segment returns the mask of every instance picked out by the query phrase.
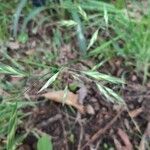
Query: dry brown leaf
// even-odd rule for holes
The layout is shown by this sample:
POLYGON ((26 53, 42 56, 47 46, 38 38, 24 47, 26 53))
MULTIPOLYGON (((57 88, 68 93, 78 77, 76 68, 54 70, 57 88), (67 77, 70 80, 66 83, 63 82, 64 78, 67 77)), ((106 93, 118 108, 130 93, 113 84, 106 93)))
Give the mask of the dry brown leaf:
POLYGON ((64 101, 63 100, 64 95, 64 91, 56 91, 52 92, 48 92, 41 95, 42 96, 46 98, 47 99, 52 100, 59 103, 63 103, 67 105, 75 107, 80 113, 84 113, 85 111, 85 109, 83 105, 79 104, 78 99, 78 95, 68 91, 64 101))

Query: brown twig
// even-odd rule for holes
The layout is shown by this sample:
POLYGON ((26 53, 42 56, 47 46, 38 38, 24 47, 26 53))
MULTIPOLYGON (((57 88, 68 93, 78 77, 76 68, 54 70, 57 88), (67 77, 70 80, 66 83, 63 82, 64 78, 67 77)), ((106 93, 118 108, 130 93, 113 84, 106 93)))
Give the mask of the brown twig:
POLYGON ((130 117, 135 118, 136 117, 143 112, 143 111, 142 107, 135 109, 129 112, 130 116, 130 117))
POLYGON ((65 125, 63 120, 60 120, 63 131, 63 135, 64 137, 63 141, 65 145, 65 150, 69 150, 68 145, 67 134, 65 129, 65 125))
POLYGON ((83 149, 87 146, 92 143, 97 139, 103 134, 110 128, 111 128, 111 127, 117 120, 123 111, 125 109, 121 109, 117 114, 105 127, 98 130, 91 138, 91 139, 84 144, 81 149, 83 149))
POLYGON ((148 139, 150 139, 150 122, 148 122, 147 127, 143 135, 139 146, 139 150, 146 150, 147 144, 148 146, 148 139))
POLYGON ((56 115, 43 122, 39 123, 37 126, 38 128, 42 128, 49 125, 49 124, 54 122, 58 120, 61 120, 62 119, 62 115, 60 114, 56 114, 56 115))
POLYGON ((83 137, 84 132, 83 129, 84 131, 83 126, 81 121, 78 122, 80 126, 80 132, 79 141, 78 145, 77 150, 81 150, 81 145, 83 137))

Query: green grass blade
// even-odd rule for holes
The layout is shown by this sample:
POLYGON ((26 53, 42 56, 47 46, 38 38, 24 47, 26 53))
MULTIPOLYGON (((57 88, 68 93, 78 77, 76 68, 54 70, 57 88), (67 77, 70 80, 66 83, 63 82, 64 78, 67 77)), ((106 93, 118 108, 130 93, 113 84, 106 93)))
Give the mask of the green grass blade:
POLYGON ((77 23, 76 30, 77 39, 79 47, 80 50, 83 55, 87 54, 86 53, 87 46, 86 41, 83 30, 83 25, 81 21, 80 17, 78 13, 78 8, 76 7, 75 6, 72 2, 71 0, 68 0, 67 3, 68 6, 71 6, 69 7, 68 8, 68 9, 72 16, 73 20, 77 23))
POLYGON ((85 21, 88 21, 88 17, 86 13, 82 8, 80 5, 78 6, 79 12, 80 14, 85 21))
POLYGON ((25 77, 28 75, 22 71, 19 70, 10 66, 2 64, 0 64, 0 74, 5 74, 12 75, 18 77, 25 77))
POLYGON ((77 23, 73 20, 63 20, 59 22, 60 26, 71 27, 77 26, 77 23))
POLYGON ((96 83, 97 87, 101 94, 105 96, 107 101, 114 103, 114 99, 111 97, 110 96, 103 86, 102 85, 97 83, 97 85, 96 83))
POLYGON ((38 7, 40 8, 36 8, 32 10, 24 20, 22 27, 21 32, 25 32, 26 27, 29 21, 33 19, 34 17, 35 19, 35 15, 36 16, 44 10, 47 8, 45 7, 38 7))
POLYGON ((108 81, 112 83, 119 84, 117 83, 124 84, 125 82, 125 81, 121 79, 114 77, 112 77, 112 76, 101 73, 100 73, 97 71, 82 71, 82 73, 97 80, 99 81, 102 80, 108 81))
POLYGON ((113 103, 124 104, 124 100, 116 93, 111 89, 98 83, 96 83, 97 87, 102 95, 104 95, 105 98, 106 96, 106 100, 113 103))
POLYGON ((121 38, 122 35, 120 35, 116 37, 111 40, 110 40, 107 42, 105 42, 100 46, 89 52, 90 57, 91 56, 100 54, 102 50, 106 48, 111 44, 120 38, 121 38))
POLYGON ((108 21, 109 19, 107 9, 104 5, 104 18, 106 27, 108 30, 108 21))
POLYGON ((111 4, 96 0, 83 0, 85 1, 81 1, 81 5, 80 5, 83 9, 91 11, 92 9, 92 11, 96 11, 101 12, 99 11, 103 12, 103 6, 105 5, 106 8, 108 12, 113 13, 118 13, 122 11, 117 10, 114 5, 111 5, 111 4))
POLYGON ((14 59, 9 55, 7 53, 6 49, 2 51, 3 56, 7 59, 12 62, 13 65, 19 69, 23 69, 23 67, 14 59))
POLYGON ((13 29, 13 37, 17 38, 15 37, 17 37, 18 25, 19 20, 21 12, 24 6, 26 5, 27 1, 28 0, 20 0, 20 2, 17 8, 16 12, 14 16, 13 29))
POLYGON ((92 37, 87 48, 87 50, 91 48, 96 40, 97 40, 97 36, 98 36, 99 29, 97 30, 96 30, 92 36, 92 37))
POLYGON ((13 109, 13 110, 9 123, 8 131, 7 140, 7 150, 15 150, 15 141, 14 137, 15 139, 15 135, 17 124, 17 103, 16 103, 13 109))
POLYGON ((44 90, 55 81, 59 74, 59 72, 58 72, 52 76, 44 85, 38 92, 39 93, 44 90))
POLYGON ((107 87, 105 87, 105 89, 109 94, 110 95, 114 98, 116 102, 120 104, 124 104, 124 100, 121 98, 123 97, 121 97, 111 89, 107 87))

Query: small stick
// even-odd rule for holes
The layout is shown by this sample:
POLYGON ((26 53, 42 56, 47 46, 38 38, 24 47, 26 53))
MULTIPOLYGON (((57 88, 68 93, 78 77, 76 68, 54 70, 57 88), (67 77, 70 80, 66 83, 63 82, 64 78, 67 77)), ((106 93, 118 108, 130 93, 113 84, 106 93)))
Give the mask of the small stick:
POLYGON ((62 119, 62 115, 60 114, 56 114, 56 115, 50 118, 46 121, 42 122, 36 126, 39 128, 41 128, 46 126, 49 125, 49 124, 61 119, 62 119))
POLYGON ((115 117, 103 128, 98 130, 91 138, 90 140, 85 143, 82 147, 83 150, 86 146, 87 146, 92 143, 97 139, 99 138, 97 137, 99 137, 107 131, 117 120, 123 111, 125 109, 121 109, 115 117))
POLYGON ((146 150, 147 145, 146 147, 147 144, 148 146, 148 140, 150 137, 150 122, 148 122, 146 129, 143 135, 139 146, 139 150, 146 150))
POLYGON ((129 112, 130 116, 130 117, 135 118, 136 117, 143 112, 143 110, 141 106, 140 108, 138 108, 129 112))
POLYGON ((80 132, 79 141, 78 145, 77 150, 81 150, 81 145, 83 137, 84 131, 83 132, 83 127, 81 121, 78 122, 80 126, 80 132))

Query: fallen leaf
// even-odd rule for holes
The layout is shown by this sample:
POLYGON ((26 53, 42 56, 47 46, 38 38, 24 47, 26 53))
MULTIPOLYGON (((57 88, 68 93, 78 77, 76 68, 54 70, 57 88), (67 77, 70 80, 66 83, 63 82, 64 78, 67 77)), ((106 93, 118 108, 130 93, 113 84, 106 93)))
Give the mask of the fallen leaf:
POLYGON ((79 112, 83 114, 85 111, 85 109, 83 105, 79 104, 78 99, 78 95, 73 93, 69 91, 67 93, 65 101, 63 101, 64 93, 64 91, 54 91, 52 92, 48 92, 41 95, 41 96, 45 97, 45 98, 59 103, 63 103, 67 105, 75 107, 79 112))

